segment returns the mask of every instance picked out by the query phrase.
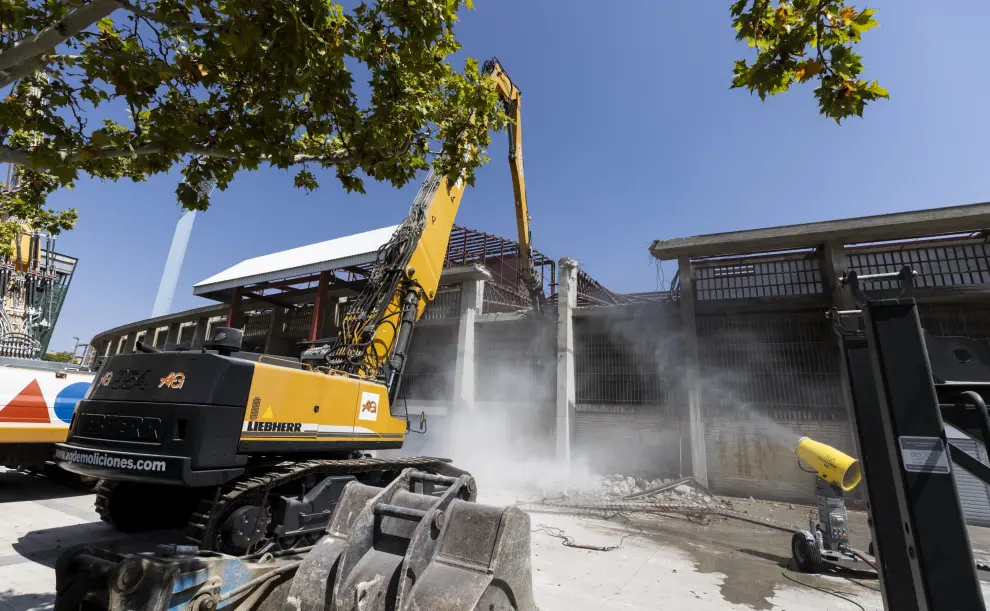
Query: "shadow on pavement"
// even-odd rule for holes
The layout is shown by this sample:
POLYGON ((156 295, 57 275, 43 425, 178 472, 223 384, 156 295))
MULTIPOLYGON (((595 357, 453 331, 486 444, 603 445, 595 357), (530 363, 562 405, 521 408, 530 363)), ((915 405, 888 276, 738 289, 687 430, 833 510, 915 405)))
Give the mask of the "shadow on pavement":
POLYGON ((87 495, 92 493, 92 485, 86 485, 75 476, 66 472, 53 472, 48 475, 43 475, 11 470, 2 470, 0 474, 0 503, 32 501, 87 495))
POLYGON ((751 549, 742 548, 736 550, 744 554, 763 559, 771 562, 783 569, 788 568, 788 564, 792 558, 780 555, 751 549))
POLYGON ((187 543, 180 531, 154 531, 130 534, 118 532, 108 525, 99 522, 32 531, 20 537, 11 547, 27 562, 34 562, 53 569, 58 557, 68 549, 81 544, 88 544, 112 551, 123 553, 131 553, 154 551, 156 545, 164 543, 187 543))
POLYGON ((0 590, 0 608, 4 611, 39 611, 52 609, 55 601, 55 594, 18 594, 8 590, 0 590))

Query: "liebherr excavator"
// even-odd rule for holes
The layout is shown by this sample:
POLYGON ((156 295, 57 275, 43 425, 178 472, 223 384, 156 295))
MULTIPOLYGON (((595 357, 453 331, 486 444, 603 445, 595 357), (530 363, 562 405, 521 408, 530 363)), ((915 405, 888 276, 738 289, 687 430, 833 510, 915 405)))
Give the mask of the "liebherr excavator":
MULTIPOLYGON (((188 537, 197 548, 239 556, 263 552, 283 552, 315 543, 325 532, 332 512, 350 482, 386 489, 403 476, 429 497, 456 488, 459 499, 474 498, 474 480, 442 458, 372 458, 366 451, 401 448, 410 422, 396 406, 414 325, 437 291, 451 230, 466 185, 462 179, 452 182, 431 171, 406 218, 381 250, 366 286, 348 308, 338 338, 310 348, 294 360, 240 352, 240 330, 220 328, 201 351, 138 353, 108 358, 76 410, 67 441, 57 446, 56 457, 63 469, 100 478, 96 507, 103 519, 126 531, 186 523, 188 537), (411 480, 404 470, 415 469, 411 480)), ((494 58, 484 66, 499 92, 509 119, 510 158, 519 238, 520 265, 535 308, 542 308, 542 288, 533 271, 528 213, 521 152, 520 92, 494 58)), ((425 508, 415 503, 399 512, 407 517, 425 508)))

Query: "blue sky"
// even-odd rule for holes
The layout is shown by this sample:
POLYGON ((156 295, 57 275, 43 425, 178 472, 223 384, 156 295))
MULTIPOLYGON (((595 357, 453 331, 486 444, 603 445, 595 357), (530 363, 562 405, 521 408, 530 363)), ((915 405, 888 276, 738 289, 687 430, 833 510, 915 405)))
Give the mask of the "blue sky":
MULTIPOLYGON (((535 247, 553 258, 570 256, 610 289, 623 292, 657 290, 657 274, 646 247, 655 239, 969 203, 990 200, 988 83, 985 66, 990 56, 984 26, 990 19, 990 3, 967 0, 953 3, 951 12, 917 0, 878 1, 880 28, 868 33, 861 47, 868 73, 891 91, 891 99, 868 107, 864 117, 839 126, 819 116, 809 86, 763 102, 743 91, 728 89, 733 61, 748 55, 745 47, 735 42, 726 2, 629 1, 612 5, 586 0, 476 0, 476 9, 463 15, 458 33, 467 54, 479 59, 497 56, 523 92, 524 157, 535 247)), ((74 335, 86 341, 101 330, 149 316, 178 213, 172 178, 161 177, 144 184, 80 181, 77 188, 51 197, 53 207, 77 207, 80 217, 77 229, 58 238, 58 250, 81 259, 50 348, 71 349, 74 335)), ((192 284, 249 257, 400 222, 418 185, 398 190, 370 183, 367 196, 347 195, 327 176, 320 191, 308 195, 293 188, 290 173, 267 170, 240 175, 226 192, 215 193, 211 210, 197 216, 172 311, 207 304, 191 294, 192 284)), ((510 238, 515 232, 504 134, 488 151, 492 161, 478 172, 476 187, 466 193, 457 222, 510 238)))

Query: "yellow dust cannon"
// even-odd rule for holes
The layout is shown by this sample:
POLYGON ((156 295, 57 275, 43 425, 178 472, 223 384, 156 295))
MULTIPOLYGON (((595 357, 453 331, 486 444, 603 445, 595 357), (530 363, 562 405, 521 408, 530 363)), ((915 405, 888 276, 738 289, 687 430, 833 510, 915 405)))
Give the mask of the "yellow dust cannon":
POLYGON ((861 480, 861 470, 859 461, 844 453, 830 446, 807 437, 802 437, 795 447, 794 452, 803 461, 814 468, 818 475, 825 481, 838 486, 845 492, 853 490, 861 480))
POLYGON ((858 460, 830 446, 807 437, 801 437, 793 450, 801 461, 812 467, 817 475, 816 484, 818 511, 818 523, 814 524, 814 516, 809 517, 809 530, 795 532, 792 538, 792 555, 796 565, 804 572, 818 572, 829 565, 850 566, 859 564, 856 568, 862 568, 864 554, 849 547, 849 536, 847 528, 847 514, 842 493, 853 490, 859 483, 862 477, 860 464, 858 460))

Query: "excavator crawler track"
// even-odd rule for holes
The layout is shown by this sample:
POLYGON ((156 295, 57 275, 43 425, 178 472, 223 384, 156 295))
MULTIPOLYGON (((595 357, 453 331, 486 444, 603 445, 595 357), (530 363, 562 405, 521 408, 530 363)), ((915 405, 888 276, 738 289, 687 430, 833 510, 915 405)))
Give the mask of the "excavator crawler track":
POLYGON ((122 532, 137 532, 157 529, 182 528, 188 515, 197 505, 201 491, 194 489, 136 484, 100 479, 92 490, 96 494, 95 509, 101 520, 122 532))
POLYGON ((269 493, 301 479, 312 476, 353 475, 360 479, 367 479, 379 475, 389 480, 399 475, 403 469, 412 468, 428 471, 436 471, 440 469, 454 470, 449 459, 426 457, 371 458, 371 457, 348 459, 323 459, 298 462, 282 462, 253 470, 240 479, 228 483, 216 489, 214 495, 205 495, 191 514, 185 529, 186 538, 201 549, 239 555, 258 551, 251 548, 231 548, 218 536, 225 519, 237 508, 247 504, 258 505, 263 513, 255 518, 255 526, 268 536, 270 524, 258 522, 271 518, 264 512, 269 493))

